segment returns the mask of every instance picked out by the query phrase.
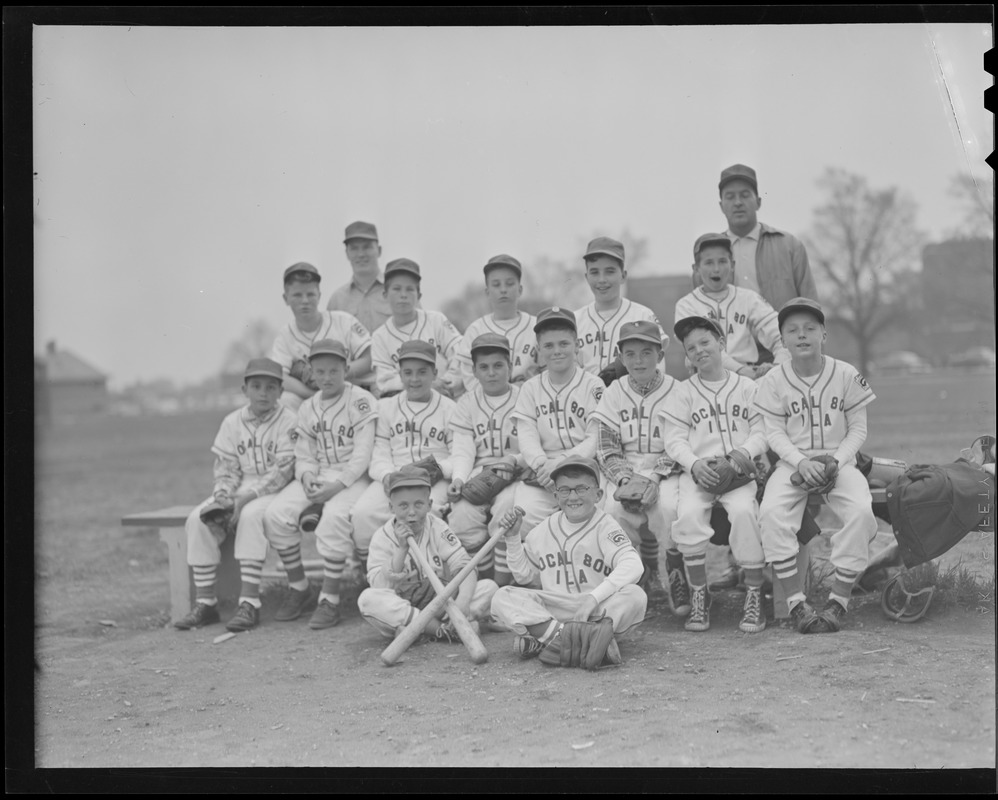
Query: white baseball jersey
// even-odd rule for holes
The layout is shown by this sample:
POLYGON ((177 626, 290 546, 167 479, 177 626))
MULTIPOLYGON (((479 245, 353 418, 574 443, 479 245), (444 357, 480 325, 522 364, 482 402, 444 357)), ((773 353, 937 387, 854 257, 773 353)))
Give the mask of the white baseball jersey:
POLYGON ((628 462, 635 469, 646 470, 654 466, 655 458, 648 457, 661 455, 664 451, 661 417, 660 416, 668 398, 682 385, 669 375, 662 374, 662 384, 644 396, 632 387, 627 377, 619 379, 606 388, 600 401, 592 416, 596 420, 619 434, 621 447, 628 462))
POLYGON ((215 491, 223 489, 231 495, 238 489, 252 489, 259 495, 276 492, 289 482, 293 474, 292 468, 297 437, 297 419, 295 413, 280 405, 268 416, 256 417, 247 406, 230 413, 224 418, 211 448, 217 458, 215 468, 215 491))
POLYGON ((367 471, 371 455, 369 448, 361 463, 356 463, 355 442, 357 434, 366 426, 375 424, 377 417, 376 401, 367 391, 347 383, 340 397, 329 400, 322 400, 321 392, 317 392, 300 406, 298 417, 299 437, 296 450, 296 474, 299 478, 306 472, 318 473, 321 469, 333 469, 341 474, 338 479, 348 487, 367 471))
POLYGON ((687 472, 691 472, 693 464, 700 459, 724 455, 736 448, 743 448, 754 458, 766 451, 766 442, 762 419, 754 405, 758 386, 754 380, 728 370, 722 381, 709 382, 696 375, 679 384, 679 390, 672 394, 661 413, 666 450, 669 456, 679 463, 687 472))
POLYGON ((846 413, 867 406, 876 397, 866 380, 851 364, 828 356, 823 356, 824 362, 821 372, 816 376, 805 378, 798 376, 790 363, 778 365, 759 380, 755 404, 758 411, 784 428, 792 444, 806 456, 834 453, 847 434, 846 413))
POLYGON ((271 358, 282 366, 285 376, 289 373, 292 364, 296 359, 307 360, 312 344, 323 339, 334 339, 344 344, 349 355, 349 360, 353 361, 362 356, 372 345, 371 335, 355 317, 344 311, 321 311, 322 322, 316 330, 308 333, 302 332, 293 320, 277 336, 272 349, 271 358))
POLYGON ((453 434, 452 446, 454 467, 453 478, 466 480, 475 466, 493 464, 505 455, 518 455, 517 426, 513 415, 520 387, 512 384, 508 393, 495 397, 487 396, 480 386, 460 397, 450 421, 453 434))
POLYGON ((721 298, 706 292, 701 286, 678 300, 675 312, 676 321, 692 316, 702 316, 717 322, 725 334, 725 350, 722 359, 723 366, 730 370, 736 370, 744 365, 757 363, 760 358, 756 340, 774 354, 774 359, 778 364, 790 359, 789 353, 784 347, 780 336, 777 311, 758 293, 746 288, 729 285, 725 296, 721 298))
POLYGON ((604 385, 601 379, 577 367, 574 375, 565 385, 558 387, 552 385, 549 372, 545 372, 526 381, 521 388, 513 415, 517 419, 518 440, 525 462, 534 469, 547 458, 565 455, 570 451, 590 458, 595 452, 597 427, 591 417, 603 395, 604 385))
MULTIPOLYGON (((418 547, 428 564, 432 565, 434 572, 445 584, 461 570, 471 558, 445 522, 433 514, 428 514, 425 520, 423 532, 417 539, 410 539, 409 548, 418 547)), ((392 557, 401 545, 394 528, 395 519, 393 515, 385 524, 375 531, 370 544, 368 560, 368 583, 373 588, 393 588, 394 584, 387 574, 391 571, 392 557)), ((420 579, 426 577, 410 551, 405 557, 402 572, 420 579)))
POLYGON ((398 350, 403 343, 412 340, 420 340, 436 346, 438 377, 443 378, 447 375, 461 335, 449 320, 440 312, 417 309, 415 321, 403 326, 398 326, 392 317, 372 334, 372 363, 376 378, 376 385, 380 392, 399 391, 403 388, 398 368, 398 350))
POLYGON ((663 339, 667 338, 652 310, 622 297, 620 306, 613 312, 597 312, 594 302, 575 312, 577 327, 577 338, 582 367, 588 372, 596 374, 613 362, 617 355, 616 347, 621 325, 628 322, 649 321, 658 325, 663 339))
POLYGON ((405 392, 379 401, 374 451, 369 472, 372 479, 379 481, 398 468, 432 455, 440 465, 447 477, 451 472, 451 449, 452 436, 450 421, 455 408, 455 402, 433 390, 429 402, 413 402, 408 400, 405 392))
POLYGON ((471 353, 471 345, 475 338, 485 333, 494 333, 505 337, 510 344, 512 367, 509 380, 529 378, 538 372, 536 336, 533 330, 537 318, 524 312, 519 312, 517 317, 511 320, 496 320, 492 314, 481 317, 469 325, 456 350, 455 361, 451 366, 452 372, 458 372, 466 391, 470 392, 478 386, 478 380, 474 377, 471 353))

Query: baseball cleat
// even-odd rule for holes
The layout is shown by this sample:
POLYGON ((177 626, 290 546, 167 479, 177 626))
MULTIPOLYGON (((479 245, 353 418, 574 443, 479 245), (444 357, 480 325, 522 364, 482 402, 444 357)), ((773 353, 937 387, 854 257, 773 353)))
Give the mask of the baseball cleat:
POLYGON ((829 599, 818 614, 819 622, 815 626, 814 633, 831 633, 838 632, 841 628, 843 619, 846 614, 846 610, 841 604, 834 600, 829 599))
POLYGON ((682 569, 671 569, 668 574, 668 582, 667 591, 670 608, 673 614, 680 618, 688 616, 690 612, 690 600, 689 585, 682 569))
POLYGON ((520 658, 524 660, 538 656, 544 647, 535 637, 528 635, 519 635, 514 638, 514 643, 513 647, 514 651, 520 658))
POLYGON ((747 587, 742 619, 739 624, 739 629, 746 633, 757 633, 763 631, 766 626, 766 618, 762 608, 762 593, 760 587, 747 587))
POLYGON ((308 627, 313 630, 320 630, 330 628, 339 624, 341 620, 341 614, 340 605, 332 603, 328 599, 323 599, 318 605, 309 620, 308 627))
POLYGON ((256 627, 259 623, 259 610, 252 604, 248 602, 243 602, 239 606, 234 615, 226 624, 226 629, 231 632, 242 632, 250 630, 256 627))
POLYGON ((799 601, 790 611, 790 618, 797 631, 801 633, 814 633, 823 632, 824 626, 814 609, 805 601, 799 601), (822 631, 816 630, 820 623, 822 631))
POLYGON ((173 624, 176 628, 182 630, 188 630, 219 622, 220 617, 216 606, 202 603, 197 603, 190 613, 173 624))
POLYGON ((275 615, 275 619, 279 621, 291 621, 296 619, 316 601, 317 595, 310 585, 306 590, 297 590, 289 587, 288 591, 280 607, 275 615))
POLYGON ((459 640, 459 636, 454 628, 449 622, 439 624, 435 634, 431 637, 431 641, 439 642, 441 643, 445 641, 451 645, 455 640, 459 640))
POLYGON ((696 632, 707 631, 710 626, 709 613, 711 602, 711 598, 706 586, 691 586, 691 610, 689 616, 684 625, 685 630, 696 632))

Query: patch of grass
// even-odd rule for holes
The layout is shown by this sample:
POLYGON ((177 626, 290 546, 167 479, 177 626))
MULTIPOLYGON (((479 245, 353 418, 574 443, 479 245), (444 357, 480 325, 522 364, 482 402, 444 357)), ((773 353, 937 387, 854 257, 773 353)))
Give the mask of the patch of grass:
POLYGON ((943 570, 936 562, 931 561, 902 573, 901 583, 908 592, 915 592, 930 586, 937 587, 932 601, 941 607, 957 607, 982 613, 995 613, 996 577, 994 572, 983 575, 959 562, 943 570))

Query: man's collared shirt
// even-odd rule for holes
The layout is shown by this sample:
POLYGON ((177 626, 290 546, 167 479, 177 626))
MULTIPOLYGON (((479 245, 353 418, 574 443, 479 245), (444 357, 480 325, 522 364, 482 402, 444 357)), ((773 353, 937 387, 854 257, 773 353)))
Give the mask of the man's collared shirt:
POLYGON ((754 229, 743 237, 739 237, 729 229, 725 232, 732 242, 732 256, 735 262, 735 267, 733 283, 739 287, 750 289, 755 292, 761 294, 756 269, 756 253, 761 232, 761 225, 758 221, 754 229))

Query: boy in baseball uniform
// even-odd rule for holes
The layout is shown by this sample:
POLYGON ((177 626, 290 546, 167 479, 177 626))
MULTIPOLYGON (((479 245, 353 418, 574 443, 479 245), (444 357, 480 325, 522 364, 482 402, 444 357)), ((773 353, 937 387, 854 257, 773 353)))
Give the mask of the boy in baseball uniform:
POLYGON ((701 315, 680 319, 673 329, 696 372, 671 395, 661 413, 665 450, 685 470, 679 477, 678 517, 672 528, 673 539, 683 554, 690 586, 691 612, 685 624, 686 631, 705 631, 709 629, 710 596, 706 578, 706 551, 713 532, 709 521, 716 502, 725 508, 731 521, 730 543, 735 559, 744 571, 747 590, 740 630, 752 634, 763 630, 766 622, 762 606, 762 589, 765 560, 759 529, 755 479, 723 493, 712 491, 720 482, 720 476, 707 460, 737 452, 749 466, 767 448, 762 419, 754 406, 757 385, 753 379, 734 373, 723 366, 724 335, 716 322, 701 315))
POLYGON ((617 346, 627 376, 612 383, 605 390, 593 416, 598 425, 597 458, 610 487, 623 487, 637 475, 651 481, 641 502, 622 503, 610 495, 604 502, 604 510, 619 522, 639 550, 645 571, 641 584, 647 593, 665 574, 670 606, 676 616, 686 616, 690 609, 682 556, 674 547, 671 532, 677 513, 679 478, 675 463, 664 451, 660 413, 679 383, 662 371, 663 350, 660 329, 651 321, 634 321, 621 325, 617 346), (661 570, 659 565, 660 552, 667 553, 661 570))
POLYGON ((188 615, 174 624, 182 631, 218 622, 216 575, 221 556, 220 543, 235 530, 235 557, 240 561, 241 587, 238 610, 225 627, 234 632, 249 630, 259 623, 259 587, 268 545, 265 512, 279 491, 293 479, 295 458, 296 420, 294 412, 279 404, 282 387, 282 367, 271 359, 251 359, 245 370, 242 390, 249 403, 225 417, 212 446, 215 455, 213 496, 194 509, 186 521, 188 564, 192 567, 196 592, 196 604, 188 615), (205 511, 226 512, 228 519, 217 523, 205 511))
POLYGON ((376 394, 381 398, 401 392, 404 386, 399 369, 398 352, 403 343, 414 340, 427 342, 435 348, 438 373, 433 389, 451 395, 451 390, 446 381, 461 335, 448 319, 439 311, 419 309, 421 275, 419 265, 410 259, 402 258, 388 262, 384 270, 385 294, 393 315, 372 335, 372 359, 375 375, 376 394))
MULTIPOLYGON (((568 457, 551 471, 559 509, 527 533, 521 543, 520 529, 522 520, 514 511, 505 515, 500 524, 509 527, 505 535, 508 563, 519 584, 527 585, 539 580, 541 589, 502 586, 492 598, 492 617, 518 634, 513 649, 524 658, 540 655, 542 663, 557 665, 561 663, 559 638, 565 621, 587 622, 605 617, 611 621, 614 635, 622 634, 644 619, 648 596, 636 584, 643 571, 641 561, 629 538, 616 521, 596 506, 602 495, 599 466, 592 459, 568 457)), ((620 663, 619 650, 614 640, 606 652, 608 663, 620 663)))
MULTIPOLYGON (((567 457, 593 458, 596 451, 596 423, 592 416, 604 391, 603 381, 580 368, 577 361, 578 348, 575 315, 567 309, 552 307, 540 311, 535 327, 539 357, 546 370, 526 381, 521 388, 513 415, 516 421, 518 442, 523 459, 534 475, 516 484, 515 503, 525 511, 523 530, 528 531, 558 510, 552 475, 556 466, 567 457)), ((496 581, 501 585, 509 579, 500 569, 504 546, 501 540, 496 549, 496 581)))
MULTIPOLYGON (((315 529, 317 549, 323 560, 323 585, 308 626, 315 630, 333 627, 341 621, 340 592, 346 561, 354 552, 353 529, 350 519, 352 508, 371 482, 367 474, 373 451, 377 415, 375 400, 369 393, 346 382, 348 352, 344 344, 331 338, 312 343, 308 361, 319 390, 299 408, 295 474, 297 478, 285 488, 267 510, 269 538, 285 565, 290 589, 275 617, 281 621, 295 620, 314 599, 301 562, 301 532, 299 522, 302 512, 311 505, 322 506, 321 516, 315 529)), ((361 541, 355 545, 360 552, 367 552, 368 542, 361 541)))
MULTIPOLYGON (((415 605, 399 593, 404 584, 425 579, 419 563, 410 553, 411 548, 418 548, 444 585, 467 564, 471 558, 445 522, 431 512, 431 480, 425 470, 409 465, 390 475, 387 483, 392 515, 374 534, 371 543, 367 579, 370 586, 359 595, 358 604, 361 615, 386 638, 392 638, 409 624, 424 604, 415 605)), ((487 618, 497 585, 489 579, 479 580, 474 569, 460 586, 455 601, 466 617, 472 621, 487 618)), ((433 639, 453 640, 456 635, 444 617, 432 617, 423 632, 433 639)))
POLYGON ((456 385, 461 384, 466 392, 472 392, 478 385, 472 358, 471 347, 476 338, 487 333, 498 335, 506 339, 510 347, 511 366, 510 383, 521 383, 539 372, 535 337, 533 327, 536 321, 535 317, 518 309, 519 300, 523 292, 521 263, 512 256, 502 254, 490 258, 484 267, 485 281, 485 292, 492 312, 477 319, 468 326, 457 348, 455 359, 451 366, 451 384, 456 385))
POLYGON ((296 412, 303 400, 312 396, 317 389, 308 365, 308 354, 313 343, 323 339, 334 339, 346 345, 349 358, 346 381, 368 380, 371 367, 371 341, 369 332, 351 315, 343 311, 324 311, 319 308, 321 276, 312 264, 300 262, 287 268, 284 273, 284 301, 295 317, 276 337, 270 356, 281 365, 284 373, 284 392, 281 398, 281 403, 296 412))
POLYGON ((621 326, 627 322, 648 321, 660 327, 662 347, 668 347, 669 337, 661 329, 654 313, 651 309, 622 297, 621 292, 626 277, 624 245, 609 237, 599 237, 589 242, 584 256, 585 276, 595 300, 575 313, 580 357, 580 362, 586 371, 601 377, 606 385, 626 373, 617 358, 617 343, 621 326))
POLYGON ((373 452, 369 472, 372 482, 355 504, 352 517, 356 542, 370 542, 374 532, 386 522, 391 515, 388 491, 389 477, 402 467, 430 458, 435 461, 438 474, 432 477, 431 496, 435 510, 441 509, 447 504, 452 468, 451 451, 452 439, 451 420, 455 407, 455 402, 432 388, 438 377, 437 361, 439 353, 433 343, 417 340, 403 342, 397 353, 398 369, 404 392, 378 400, 378 418, 373 452))
MULTIPOLYGON (((499 519, 514 506, 515 482, 506 486, 487 505, 476 505, 461 497, 467 479, 480 475, 487 468, 494 468, 500 476, 511 481, 525 465, 518 451, 516 423, 513 415, 520 387, 510 383, 511 363, 511 347, 505 337, 498 333, 486 332, 475 338, 470 347, 475 379, 474 388, 460 397, 451 419, 453 472, 448 494, 452 507, 448 522, 469 554, 474 555, 495 531, 499 519)), ((478 566, 479 576, 490 577, 493 570, 493 560, 491 552, 478 566)))
POLYGON ((780 458, 767 484, 759 512, 764 552, 785 592, 790 613, 797 630, 803 633, 838 632, 847 608, 853 585, 869 562, 869 545, 878 530, 867 480, 856 467, 856 455, 867 436, 867 407, 876 397, 864 377, 851 365, 821 353, 827 334, 821 305, 807 298, 794 298, 780 309, 778 319, 783 342, 791 354, 791 361, 773 369, 759 381, 755 407, 763 417, 768 445, 780 458), (797 536, 810 489, 827 485, 830 469, 815 457, 832 455, 837 469, 834 485, 825 495, 827 506, 839 519, 843 526, 832 534, 830 562, 835 571, 830 596, 819 614, 805 601, 802 576, 797 572, 797 536))

